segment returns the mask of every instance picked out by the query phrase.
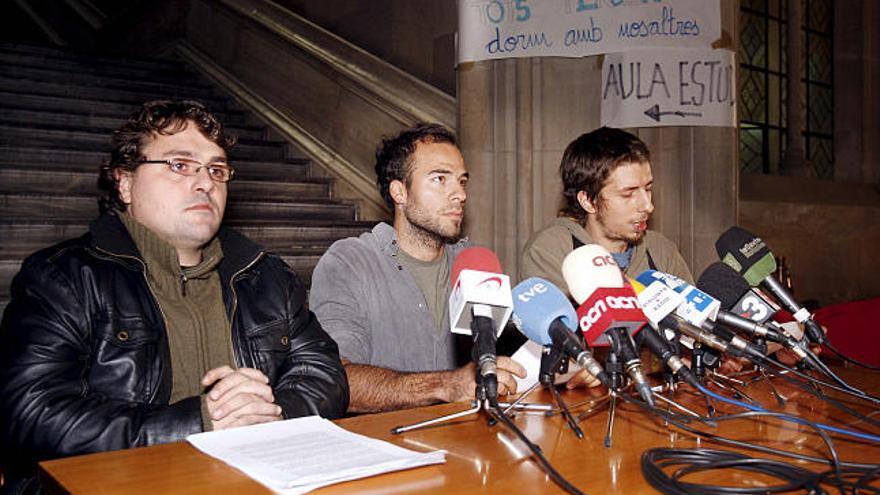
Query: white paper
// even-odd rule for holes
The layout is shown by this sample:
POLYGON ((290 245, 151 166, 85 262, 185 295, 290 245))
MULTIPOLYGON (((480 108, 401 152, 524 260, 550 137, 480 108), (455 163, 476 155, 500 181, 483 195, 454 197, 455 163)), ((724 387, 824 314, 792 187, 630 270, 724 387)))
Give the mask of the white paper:
MULTIPOLYGON (((529 340, 519 348, 519 350, 510 357, 526 369, 527 374, 525 378, 514 377, 517 383, 517 389, 518 393, 523 392, 538 382, 540 373, 540 363, 542 352, 542 345, 529 340)), ((573 362, 569 360, 569 372, 562 375, 556 375, 555 384, 560 384, 565 383, 581 369, 573 362)))
POLYGON ((329 421, 317 416, 306 417, 227 430, 190 435, 187 440, 199 450, 236 468, 278 493, 291 494, 305 493, 320 487, 344 481, 420 466, 445 462, 445 451, 421 453, 401 448, 389 443, 346 431, 329 421))

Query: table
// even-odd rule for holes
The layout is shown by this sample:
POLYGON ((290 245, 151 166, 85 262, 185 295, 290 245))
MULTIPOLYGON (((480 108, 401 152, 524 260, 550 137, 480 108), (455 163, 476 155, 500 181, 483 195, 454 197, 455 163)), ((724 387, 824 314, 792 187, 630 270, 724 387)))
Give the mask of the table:
MULTIPOLYGON (((319 495, 348 494, 377 494, 526 493, 530 494, 563 493, 530 457, 526 447, 501 425, 488 426, 486 413, 469 416, 447 424, 391 436, 390 428, 468 408, 466 404, 447 404, 339 420, 338 424, 346 429, 416 450, 447 449, 447 463, 342 483, 312 492, 319 495)), ((644 450, 655 447, 737 449, 695 438, 653 418, 634 405, 619 406, 614 431, 614 443, 609 449, 603 446, 606 415, 604 411, 581 422, 586 437, 579 441, 558 415, 549 418, 539 414, 518 414, 515 420, 530 439, 539 444, 549 461, 574 485, 588 494, 625 494, 656 493, 641 475, 640 456, 644 450)), ((52 493, 150 494, 179 493, 196 494, 243 493, 263 494, 272 492, 231 467, 203 454, 184 441, 170 444, 66 458, 41 463, 41 478, 52 493)), ((714 433, 819 457, 827 457, 827 450, 818 435, 808 427, 760 417, 721 423, 714 433)), ((768 408, 844 427, 857 428, 860 422, 778 378, 772 381, 789 400, 783 408, 777 405, 763 380, 747 387, 747 393, 768 408)), ((832 435, 842 460, 880 463, 880 446, 864 441, 855 441, 840 435, 832 435)), ((712 483, 755 484, 775 482, 757 475, 732 470, 692 476, 688 481, 712 483)), ((848 382, 876 395, 880 389, 880 373, 837 369, 848 382)), ((701 413, 706 413, 705 400, 682 388, 673 396, 701 413)), ((855 400, 843 399, 851 407, 880 420, 880 411, 855 400)), ((600 392, 579 390, 562 394, 570 404, 600 392)), ((741 412, 737 408, 715 404, 721 412, 741 412)), ((825 467, 807 462, 804 466, 817 472, 825 467)), ((535 398, 546 400, 550 394, 540 390, 535 398)), ((755 457, 772 457, 767 454, 749 451, 755 457)), ((861 431, 879 432, 868 424, 861 431)))

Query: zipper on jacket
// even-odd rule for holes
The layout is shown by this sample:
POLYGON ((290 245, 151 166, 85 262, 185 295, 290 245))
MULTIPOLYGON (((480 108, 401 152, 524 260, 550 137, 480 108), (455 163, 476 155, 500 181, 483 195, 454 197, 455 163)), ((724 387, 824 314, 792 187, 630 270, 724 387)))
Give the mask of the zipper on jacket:
POLYGON ((188 281, 188 279, 185 273, 181 270, 180 275, 180 281, 182 297, 186 297, 187 296, 186 285, 188 281))
MULTIPOLYGON (((230 327, 234 327, 235 315, 237 308, 237 293, 234 286, 237 277, 257 263, 263 256, 264 252, 261 251, 251 262, 234 273, 229 280, 229 286, 232 296, 232 310, 230 313, 230 327)), ((243 354, 240 348, 240 340, 233 338, 233 346, 235 351, 238 346, 238 352, 234 352, 235 363, 237 367, 243 367, 242 358, 243 354)), ((231 339, 234 335, 233 331, 231 336, 230 334, 231 339)))

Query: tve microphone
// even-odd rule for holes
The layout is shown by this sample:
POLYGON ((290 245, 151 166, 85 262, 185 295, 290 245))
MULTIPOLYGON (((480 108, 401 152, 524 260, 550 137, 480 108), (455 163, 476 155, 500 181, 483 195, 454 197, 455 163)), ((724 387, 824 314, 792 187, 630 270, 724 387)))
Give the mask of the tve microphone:
MULTIPOLYGON (((659 334, 659 330, 653 327, 649 327, 642 330, 639 334, 643 342, 671 371, 673 375, 678 377, 687 383, 697 388, 698 381, 695 374, 684 363, 675 352, 669 342, 659 334)), ((636 280, 632 279, 627 280, 637 293, 644 291, 644 286, 636 280)))
POLYGON ((599 245, 589 244, 578 248, 567 255, 563 262, 562 271, 571 295, 580 306, 577 312, 579 325, 589 346, 611 346, 613 354, 619 358, 643 400, 653 405, 653 398, 650 387, 645 378, 632 336, 640 331, 647 321, 639 306, 637 297, 630 286, 624 283, 622 273, 610 253, 599 245))
POLYGON ((563 292, 549 281, 536 277, 532 277, 521 282, 513 290, 514 311, 512 320, 529 339, 544 346, 554 346, 560 349, 605 386, 610 387, 611 383, 602 366, 595 360, 590 351, 584 348, 579 339, 574 333, 577 325, 577 316, 570 302, 563 292))
POLYGON ((496 339, 509 318, 512 306, 509 278, 501 273, 500 263, 496 255, 489 249, 482 247, 470 247, 461 251, 454 261, 451 280, 453 285, 449 300, 450 316, 450 324, 453 332, 469 334, 473 336, 473 358, 478 367, 487 398, 494 405, 497 401, 497 368, 496 339))
POLYGON ((825 335, 821 328, 813 319, 812 314, 798 303, 789 292, 773 275, 776 268, 775 258, 769 248, 763 240, 744 229, 734 226, 729 229, 720 236, 715 244, 720 260, 742 275, 752 287, 760 285, 768 290, 782 305, 785 309, 793 313, 795 319, 805 327, 808 337, 816 343, 821 344, 825 342, 825 335))

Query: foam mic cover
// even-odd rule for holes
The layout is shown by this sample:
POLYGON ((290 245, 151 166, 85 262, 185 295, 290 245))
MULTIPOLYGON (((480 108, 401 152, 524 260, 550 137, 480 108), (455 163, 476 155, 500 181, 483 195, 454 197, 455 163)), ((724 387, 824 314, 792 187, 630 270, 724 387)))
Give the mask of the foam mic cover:
POLYGON ((588 244, 575 249, 565 257, 562 267, 562 273, 572 298, 580 305, 599 287, 623 287, 623 276, 618 266, 608 251, 604 248, 596 244, 588 244))
POLYGON ((502 269, 500 261, 495 253, 491 250, 485 247, 479 246, 474 246, 463 249, 456 257, 453 264, 450 281, 453 285, 457 283, 462 270, 475 270, 493 273, 502 273, 502 269))
POLYGON ((501 272, 501 264, 494 252, 484 247, 467 247, 459 253, 453 264, 451 278, 452 286, 449 298, 449 314, 451 331, 455 333, 470 335, 474 311, 478 311, 483 316, 491 317, 496 335, 501 333, 510 316, 512 305, 509 277, 501 272))
POLYGON ((731 267, 746 279, 750 286, 757 286, 767 277, 774 273, 777 267, 774 256, 764 241, 750 232, 737 226, 733 226, 721 235, 715 243, 717 253, 722 262, 731 267))
POLYGON ((759 295, 754 292, 742 276, 725 263, 716 262, 707 267, 697 282, 698 287, 714 296, 720 301, 722 309, 744 318, 763 324, 770 320, 776 310, 759 295))
POLYGON ((574 331, 577 327, 577 316, 575 311, 565 294, 557 287, 548 281, 537 277, 532 277, 523 281, 513 289, 514 313, 512 317, 514 322, 529 339, 544 346, 552 345, 552 340, 549 334, 549 329, 555 320, 559 319, 569 330, 574 331))

